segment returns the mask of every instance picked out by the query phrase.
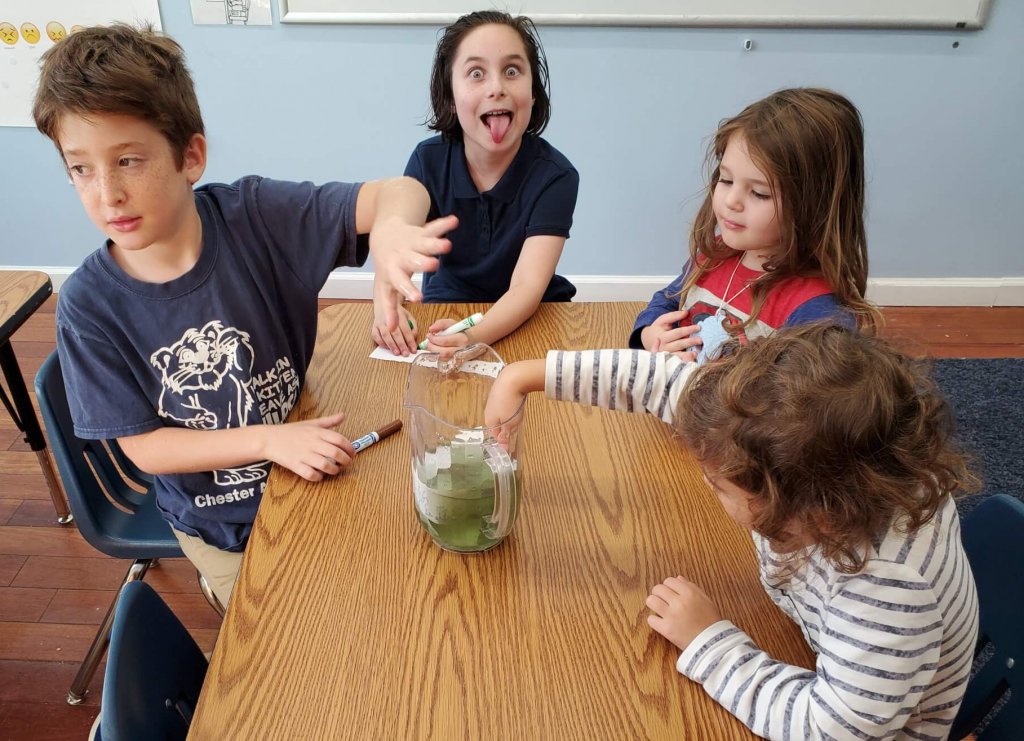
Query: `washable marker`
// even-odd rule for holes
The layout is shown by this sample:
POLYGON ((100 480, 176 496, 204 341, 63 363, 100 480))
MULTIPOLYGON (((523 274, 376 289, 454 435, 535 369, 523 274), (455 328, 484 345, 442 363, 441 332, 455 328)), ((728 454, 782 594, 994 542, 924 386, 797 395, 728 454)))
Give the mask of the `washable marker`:
POLYGON ((359 452, 400 430, 402 426, 401 420, 396 420, 379 429, 352 441, 352 445, 355 452, 359 452))
MULTIPOLYGON (((481 313, 476 313, 471 316, 464 319, 450 326, 436 335, 439 336, 448 336, 463 332, 474 326, 478 325, 482 321, 485 316, 481 313)), ((429 341, 425 339, 418 345, 418 349, 425 350, 429 341)))

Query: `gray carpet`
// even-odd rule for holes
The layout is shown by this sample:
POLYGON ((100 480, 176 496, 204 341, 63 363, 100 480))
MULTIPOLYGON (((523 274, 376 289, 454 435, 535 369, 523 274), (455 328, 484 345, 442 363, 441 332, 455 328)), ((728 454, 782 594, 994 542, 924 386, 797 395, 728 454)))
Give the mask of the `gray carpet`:
POLYGON ((957 424, 957 440, 973 458, 972 470, 982 478, 983 489, 978 493, 959 501, 960 514, 966 514, 982 497, 995 493, 1007 493, 1024 501, 1024 359, 954 359, 934 361, 933 375, 939 387, 949 400, 954 410, 957 424))

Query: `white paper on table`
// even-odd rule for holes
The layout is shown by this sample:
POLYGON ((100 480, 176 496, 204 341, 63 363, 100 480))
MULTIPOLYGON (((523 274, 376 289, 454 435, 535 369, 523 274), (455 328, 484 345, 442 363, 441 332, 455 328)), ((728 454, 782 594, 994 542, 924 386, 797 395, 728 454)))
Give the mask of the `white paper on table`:
POLYGON ((371 353, 369 357, 373 359, 391 361, 397 362, 410 363, 421 353, 426 351, 417 351, 417 353, 406 356, 395 355, 388 348, 377 346, 371 353))
MULTIPOLYGON (((463 363, 457 367, 462 372, 492 377, 496 377, 504 365, 498 362, 471 360, 463 363)), ((407 356, 395 355, 385 347, 377 347, 371 352, 369 357, 373 359, 407 363, 412 363, 418 355, 428 352, 420 350, 414 354, 407 356)), ((436 367, 437 361, 436 359, 423 362, 426 367, 436 367)))

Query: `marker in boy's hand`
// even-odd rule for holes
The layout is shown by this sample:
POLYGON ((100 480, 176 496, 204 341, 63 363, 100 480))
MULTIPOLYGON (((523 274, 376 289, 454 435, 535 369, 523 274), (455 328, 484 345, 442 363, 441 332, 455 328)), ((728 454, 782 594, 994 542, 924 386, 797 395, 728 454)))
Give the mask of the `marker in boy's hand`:
POLYGON ((645 603, 654 614, 647 617, 649 626, 671 642, 682 651, 703 631, 723 618, 717 607, 711 600, 697 585, 681 576, 666 578, 663 583, 654 586, 645 603))

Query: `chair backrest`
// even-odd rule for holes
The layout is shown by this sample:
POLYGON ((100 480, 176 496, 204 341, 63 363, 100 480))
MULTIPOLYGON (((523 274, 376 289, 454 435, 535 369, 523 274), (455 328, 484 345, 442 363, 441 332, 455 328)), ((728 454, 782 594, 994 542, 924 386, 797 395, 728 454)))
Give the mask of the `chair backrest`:
POLYGON ((138 739, 185 740, 209 664, 201 650, 175 615, 155 591, 143 581, 134 581, 124 586, 118 600, 113 624, 102 692, 100 730, 99 737, 104 741, 134 741, 138 739))
POLYGON ((1024 739, 1024 502, 1009 496, 1001 494, 987 497, 963 518, 962 537, 977 585, 980 608, 980 630, 973 673, 950 737, 956 740, 973 731, 979 740, 1024 739))
POLYGON ((77 525, 84 538, 99 551, 114 557, 132 559, 174 557, 182 555, 178 542, 157 509, 149 478, 135 467, 114 441, 83 440, 75 436, 58 355, 55 351, 44 362, 36 376, 35 388, 53 454, 77 525))

